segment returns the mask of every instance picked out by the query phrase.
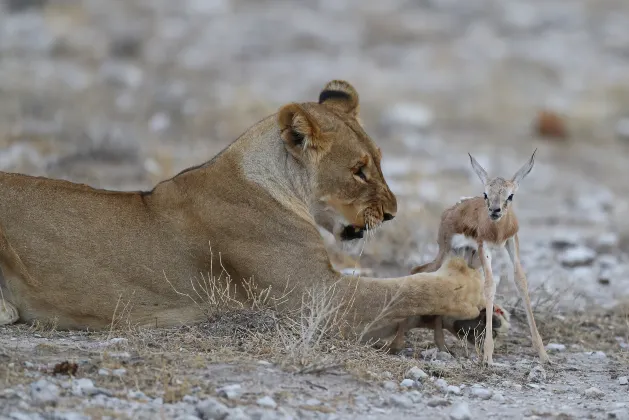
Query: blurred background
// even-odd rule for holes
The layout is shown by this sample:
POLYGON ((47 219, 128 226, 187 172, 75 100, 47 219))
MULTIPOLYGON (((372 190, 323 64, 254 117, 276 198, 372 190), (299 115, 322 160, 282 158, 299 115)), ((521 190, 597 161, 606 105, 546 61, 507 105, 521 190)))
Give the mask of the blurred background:
MULTIPOLYGON (((161 180, 212 157, 254 123, 291 101, 314 101, 327 81, 337 78, 349 80, 361 94, 362 118, 368 132, 384 151, 383 171, 399 201, 399 218, 385 226, 367 246, 360 264, 380 274, 406 274, 412 265, 434 258, 436 223, 442 210, 463 196, 479 195, 483 188, 469 166, 468 151, 491 173, 509 178, 538 147, 536 165, 514 199, 521 223, 522 259, 534 292, 572 308, 613 304, 629 293, 629 220, 627 216, 629 176, 629 2, 621 0, 384 0, 0 0, 0 170, 68 179, 101 188, 148 189, 161 180)), ((503 282, 498 289, 507 294, 515 288, 503 282)))

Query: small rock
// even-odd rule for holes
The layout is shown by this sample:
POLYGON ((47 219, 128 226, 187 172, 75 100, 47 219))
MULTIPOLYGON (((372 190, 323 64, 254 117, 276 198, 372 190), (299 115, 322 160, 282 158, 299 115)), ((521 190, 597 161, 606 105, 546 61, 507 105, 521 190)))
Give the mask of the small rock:
POLYGON ((504 396, 500 393, 494 393, 491 399, 500 403, 506 402, 504 396))
POLYGON ((163 112, 159 112, 152 116, 149 122, 149 127, 152 132, 161 132, 166 130, 170 127, 171 123, 171 119, 169 115, 163 112))
POLYGON ((491 398, 493 393, 491 390, 485 388, 479 387, 472 387, 470 390, 470 395, 477 398, 485 400, 487 400, 491 398))
POLYGON ((227 385, 217 389, 217 394, 221 397, 227 398, 228 399, 232 399, 237 398, 240 394, 242 392, 241 387, 239 384, 230 384, 232 385, 227 385))
POLYGON ((390 381, 385 381, 384 383, 383 381, 382 387, 386 390, 390 391, 394 391, 398 389, 398 385, 396 382, 390 381))
POLYGON ((603 234, 596 237, 595 248, 600 252, 609 252, 613 250, 618 247, 620 241, 619 237, 616 233, 608 232, 603 234))
POLYGON ((123 34, 113 39, 110 45, 109 50, 111 56, 121 58, 132 58, 137 57, 141 53, 142 41, 140 37, 136 34, 126 33, 128 34, 123 34))
POLYGON ((543 110, 538 113, 535 128, 537 134, 541 137, 560 139, 564 139, 568 137, 566 125, 562 117, 555 112, 547 110, 543 110))
POLYGON ((416 366, 415 366, 411 368, 406 372, 405 377, 406 378, 412 379, 418 381, 422 381, 427 378, 429 377, 429 375, 423 371, 423 370, 416 366))
POLYGON ((578 245, 581 239, 581 237, 577 232, 569 230, 555 232, 552 237, 550 243, 552 248, 559 250, 563 250, 570 247, 574 247, 578 245))
POLYGON ((31 397, 36 404, 45 405, 56 405, 59 397, 59 388, 54 384, 44 379, 41 379, 31 384, 30 389, 31 397))
POLYGON ((444 392, 447 392, 448 387, 448 383, 444 379, 440 378, 436 380, 435 379, 434 385, 439 389, 444 392))
POLYGON ((451 420, 472 420, 472 414, 467 403, 463 401, 458 401, 460 402, 455 403, 450 411, 449 416, 451 420))
POLYGON ((628 385, 629 383, 629 378, 626 376, 620 376, 622 377, 618 377, 618 384, 621 385, 628 385))
POLYGON ((199 402, 196 406, 196 410, 200 417, 204 420, 224 420, 229 413, 229 409, 225 405, 214 399, 210 398, 199 402))
POLYGON ((615 131, 618 138, 625 141, 629 140, 629 118, 624 118, 619 121, 618 122, 615 128, 615 131))
POLYGON ((86 415, 74 412, 54 412, 51 418, 55 420, 88 420, 91 418, 87 416, 86 415))
POLYGON ((121 377, 125 375, 127 371, 123 368, 113 369, 112 374, 114 376, 121 377))
POLYGON ((448 406, 450 403, 447 399, 443 398, 433 398, 428 401, 427 404, 430 407, 439 407, 448 406))
POLYGON ((312 398, 305 401, 305 404, 309 406, 316 406, 321 405, 321 401, 317 399, 312 398))
POLYGON ((601 351, 596 351, 592 352, 585 352, 586 354, 592 358, 599 359, 606 359, 606 357, 607 357, 605 353, 601 351))
POLYGON ((247 415, 249 414, 245 413, 243 409, 239 407, 236 407, 230 411, 228 415, 225 419, 226 420, 250 420, 254 417, 247 415))
POLYGON ((277 407, 277 403, 270 397, 269 396, 265 396, 260 398, 256 401, 259 406, 271 408, 273 409, 277 407))
POLYGON ((550 343, 546 346, 546 350, 550 352, 562 352, 566 350, 566 346, 563 344, 554 343, 550 343))
POLYGON ((453 357, 450 353, 446 352, 437 352, 435 356, 435 360, 446 361, 452 360, 453 358, 453 357))
POLYGON ((568 249, 561 253, 558 257, 560 263, 566 267, 574 268, 575 267, 591 265, 596 257, 596 252, 589 248, 582 246, 572 248, 568 249))
POLYGON ((595 387, 590 387, 584 391, 585 396, 589 398, 599 398, 604 397, 605 393, 599 389, 595 387))
POLYGON ((438 351, 438 349, 436 348, 431 348, 426 350, 425 350, 420 353, 423 359, 433 359, 436 355, 438 351))
POLYGON ((529 381, 534 382, 542 382, 546 381, 547 376, 545 371, 544 368, 538 365, 533 368, 529 373, 528 377, 529 381))
POLYGON ((457 395, 461 395, 461 388, 457 386, 451 385, 450 384, 447 388, 447 393, 457 395))
POLYGON ((263 366, 270 366, 274 365, 272 363, 265 360, 260 360, 256 363, 263 366))
POLYGON ((394 394, 389 397, 389 403, 390 405, 404 408, 409 408, 413 407, 413 403, 412 401, 408 396, 404 395, 396 394, 394 394))
POLYGON ((397 103, 390 108, 383 116, 383 122, 390 127, 407 127, 420 130, 425 130, 433 124, 435 118, 433 113, 430 109, 419 103, 397 103))
POLYGON ((108 369, 104 368, 100 368, 98 371, 98 375, 103 376, 107 376, 111 375, 111 371, 108 369))
POLYGON ((400 386, 403 387, 407 388, 411 388, 415 385, 415 381, 411 379, 405 379, 401 381, 400 386))
POLYGON ((76 380, 72 382, 72 391, 74 395, 79 396, 86 396, 93 395, 96 389, 92 380, 85 378, 81 378, 76 380))

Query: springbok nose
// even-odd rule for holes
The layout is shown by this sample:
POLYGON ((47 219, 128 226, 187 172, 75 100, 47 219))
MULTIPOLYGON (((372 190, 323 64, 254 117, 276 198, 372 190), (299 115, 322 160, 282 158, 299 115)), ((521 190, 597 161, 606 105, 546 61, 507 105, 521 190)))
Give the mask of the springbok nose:
POLYGON ((491 213, 494 214, 500 214, 501 210, 500 208, 496 208, 494 209, 490 209, 491 213))
POLYGON ((394 219, 395 216, 390 213, 384 213, 383 217, 384 221, 388 221, 394 219))

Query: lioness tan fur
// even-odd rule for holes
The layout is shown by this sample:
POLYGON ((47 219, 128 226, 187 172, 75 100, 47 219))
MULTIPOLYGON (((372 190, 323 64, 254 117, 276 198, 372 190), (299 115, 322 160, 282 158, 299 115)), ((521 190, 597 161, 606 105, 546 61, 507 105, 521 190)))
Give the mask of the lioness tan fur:
POLYGON ((109 326, 120 299, 129 302, 128 317, 133 324, 141 326, 172 326, 204 320, 203 311, 182 294, 193 294, 191 280, 220 267, 236 282, 237 299, 246 300, 241 280, 253 278, 259 288, 271 288, 271 296, 280 297, 287 289, 291 290, 282 307, 299 310, 305 290, 316 285, 334 286, 337 297, 349 297, 344 315, 354 328, 373 327, 369 338, 394 337, 397 323, 410 316, 440 315, 469 320, 478 316, 484 304, 481 276, 458 258, 450 258, 439 271, 397 278, 345 278, 331 266, 317 223, 347 240, 396 216, 397 201, 384 180, 380 165, 381 153, 357 119, 359 103, 355 89, 344 80, 327 83, 318 102, 294 103, 283 106, 278 113, 259 121, 211 161, 186 170, 146 192, 121 192, 101 190, 70 182, 10 173, 0 173, 0 261, 4 306, 0 305, 0 322, 26 321, 56 319, 59 329, 101 329, 109 326), (382 307, 393 297, 397 299, 383 316, 382 307))

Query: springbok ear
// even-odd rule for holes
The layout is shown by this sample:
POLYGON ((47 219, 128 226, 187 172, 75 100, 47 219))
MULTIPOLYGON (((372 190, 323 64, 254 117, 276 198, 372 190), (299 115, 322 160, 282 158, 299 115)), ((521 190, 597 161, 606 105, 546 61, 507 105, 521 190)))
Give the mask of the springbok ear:
POLYGON ((342 80, 333 80, 326 84, 326 85, 319 95, 319 104, 323 104, 331 107, 341 112, 357 117, 359 112, 359 97, 355 88, 347 82, 342 80))
POLYGON ((471 163, 473 169, 483 184, 486 185, 488 180, 488 175, 484 168, 480 165, 472 155, 468 153, 471 163))
POLYGON ((534 165, 534 160, 535 154, 537 149, 535 149, 531 157, 528 162, 521 167, 512 178, 512 182, 516 184, 517 185, 530 173, 534 165))
POLYGON ((305 158, 316 161, 323 154, 329 150, 330 144, 322 135, 319 126, 312 116, 300 105, 295 103, 291 103, 282 107, 279 111, 278 116, 278 121, 282 138, 288 151, 295 157, 301 160, 305 158))

